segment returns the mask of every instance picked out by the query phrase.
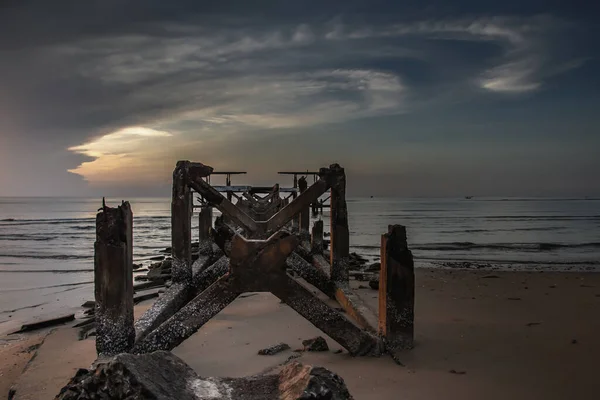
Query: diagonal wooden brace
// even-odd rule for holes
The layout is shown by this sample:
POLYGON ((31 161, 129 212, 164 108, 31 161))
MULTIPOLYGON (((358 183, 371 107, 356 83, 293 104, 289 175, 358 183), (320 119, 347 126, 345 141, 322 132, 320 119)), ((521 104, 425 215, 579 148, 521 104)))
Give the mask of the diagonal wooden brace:
POLYGON ((132 352, 136 354, 147 353, 153 352, 159 350, 171 350, 188 338, 207 322, 216 315, 239 296, 242 292, 234 285, 229 275, 222 277, 216 282, 195 298, 164 323, 141 340, 135 344, 132 352))
POLYGON ((320 179, 312 185, 295 199, 283 208, 266 222, 265 232, 275 232, 283 227, 304 209, 310 206, 310 203, 316 200, 330 188, 329 184, 326 180, 320 179))
POLYGON ((199 178, 197 179, 192 179, 188 180, 188 185, 199 193, 211 204, 229 217, 246 230, 252 232, 256 232, 259 228, 257 222, 237 207, 209 184, 199 178))
POLYGON ((380 355, 382 351, 382 345, 380 339, 366 331, 359 328, 337 311, 328 306, 319 299, 315 297, 312 293, 289 276, 285 275, 271 290, 272 293, 283 301, 302 316, 337 342, 350 352, 353 356, 380 355))

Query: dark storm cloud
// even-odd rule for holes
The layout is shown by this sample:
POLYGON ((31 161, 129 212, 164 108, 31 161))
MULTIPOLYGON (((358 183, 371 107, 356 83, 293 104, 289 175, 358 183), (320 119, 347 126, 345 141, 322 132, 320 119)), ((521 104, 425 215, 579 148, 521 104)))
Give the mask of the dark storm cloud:
MULTIPOLYGON (((534 0, 492 3, 479 1, 437 2, 424 6, 418 1, 222 1, 218 2, 145 0, 31 1, 4 1, 0 7, 0 125, 1 134, 19 143, 18 149, 27 149, 40 165, 51 165, 55 174, 94 159, 105 142, 82 146, 133 125, 174 133, 168 152, 170 158, 181 158, 186 150, 193 159, 199 148, 219 150, 243 141, 240 136, 267 132, 280 136, 299 129, 316 132, 316 127, 328 124, 353 124, 366 117, 373 121, 371 134, 385 136, 395 128, 377 122, 385 118, 453 107, 460 113, 505 107, 505 103, 541 93, 548 103, 560 98, 554 87, 569 76, 572 86, 590 87, 597 46, 593 40, 596 33, 593 10, 534 0), (69 154, 65 149, 75 147, 83 154, 69 154), (44 141, 40 148, 27 143, 44 141)), ((139 156, 156 159, 156 150, 145 147, 139 156)), ((444 139, 445 124, 437 121, 438 139, 444 139)), ((342 126, 335 130, 342 137, 349 130, 342 126)), ((397 143, 397 136, 390 138, 390 147, 397 143)), ((536 119, 542 116, 531 113, 526 117, 536 119)))
POLYGON ((460 4, 452 13, 439 5, 423 9, 415 3, 399 5, 389 2, 258 2, 141 1, 23 1, 5 3, 0 19, 0 78, 3 88, 2 103, 21 130, 20 135, 46 135, 67 142, 104 133, 122 126, 152 123, 179 112, 229 106, 223 113, 247 112, 254 115, 274 106, 260 92, 255 101, 265 101, 263 109, 241 105, 245 94, 229 90, 233 87, 258 91, 256 82, 280 81, 286 90, 299 90, 299 96, 273 110, 277 113, 287 113, 291 109, 301 110, 317 102, 337 106, 340 113, 332 112, 332 121, 357 111, 378 112, 404 112, 409 105, 434 99, 436 91, 466 92, 468 79, 480 75, 480 85, 490 90, 502 92, 525 92, 539 88, 544 80, 562 71, 577 67, 584 59, 582 54, 564 54, 564 49, 552 49, 551 37, 564 34, 566 23, 554 17, 540 16, 495 17, 489 8, 483 16, 455 17, 462 12, 460 4), (391 82, 395 77, 404 90, 380 95, 372 111, 362 85, 374 79, 391 82), (364 71, 352 75, 351 70, 364 71))

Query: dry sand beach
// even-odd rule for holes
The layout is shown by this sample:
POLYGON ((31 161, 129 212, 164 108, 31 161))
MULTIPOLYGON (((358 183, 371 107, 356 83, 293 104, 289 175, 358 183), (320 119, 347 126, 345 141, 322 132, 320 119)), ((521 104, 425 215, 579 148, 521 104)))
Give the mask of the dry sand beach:
MULTIPOLYGON (((356 399, 569 399, 596 399, 600 390, 600 382, 597 377, 600 329, 600 273, 516 272, 417 269, 415 319, 416 348, 402 355, 403 366, 396 365, 389 357, 373 358, 352 358, 346 353, 334 354, 340 347, 275 297, 265 293, 243 295, 181 345, 173 351, 202 376, 243 376, 273 370, 297 354, 302 362, 326 367, 341 375, 356 399), (297 353, 290 350, 274 356, 258 356, 257 350, 281 342, 288 343, 293 350, 301 347, 301 340, 318 335, 326 337, 331 351, 324 353, 297 353)), ((16 390, 15 399, 52 399, 78 368, 88 368, 96 357, 93 337, 79 342, 76 331, 71 325, 27 335, 4 335, 0 342, 0 391, 4 397, 12 386, 16 390)), ((377 304, 377 291, 359 288, 358 292, 374 309, 377 304)), ((146 302, 136 306, 136 316, 140 315, 152 302, 146 302)))

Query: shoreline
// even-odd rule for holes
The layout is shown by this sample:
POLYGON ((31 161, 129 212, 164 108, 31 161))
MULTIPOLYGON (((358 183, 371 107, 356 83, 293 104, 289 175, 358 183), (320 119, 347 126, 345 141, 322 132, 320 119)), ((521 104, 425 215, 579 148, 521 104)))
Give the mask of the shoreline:
MULTIPOLYGON (((549 272, 545 273, 417 268, 416 273, 415 329, 416 347, 401 357, 405 367, 399 367, 385 356, 374 359, 349 357, 347 353, 333 354, 341 347, 271 295, 264 293, 246 295, 238 299, 173 351, 202 376, 239 376, 252 374, 275 368, 295 352, 288 351, 276 356, 257 356, 258 349, 281 342, 287 342, 292 348, 300 347, 300 339, 321 335, 327 339, 331 351, 324 353, 301 353, 300 361, 326 367, 341 375, 356 399, 396 399, 401 394, 403 399, 463 398, 518 399, 534 398, 563 399, 569 396, 588 399, 597 387, 595 376, 596 354, 600 354, 600 320, 596 317, 600 303, 600 273, 549 272)), ((52 329, 10 338, 0 337, 0 354, 7 357, 0 373, 0 390, 17 384, 16 398, 53 398, 64 384, 61 379, 72 376, 77 368, 87 368, 95 358, 94 338, 77 341, 77 330, 70 323, 52 329), (39 336, 51 332, 38 349, 23 353, 39 336), (22 397, 30 391, 39 391, 46 387, 40 397, 22 397), (50 362, 58 350, 62 351, 60 365, 50 362), (20 371, 27 361, 29 366, 24 374, 20 371)), ((378 292, 367 288, 360 281, 351 281, 352 285, 370 307, 376 309, 378 292)), ((147 301, 135 306, 136 317, 153 302, 147 301)))

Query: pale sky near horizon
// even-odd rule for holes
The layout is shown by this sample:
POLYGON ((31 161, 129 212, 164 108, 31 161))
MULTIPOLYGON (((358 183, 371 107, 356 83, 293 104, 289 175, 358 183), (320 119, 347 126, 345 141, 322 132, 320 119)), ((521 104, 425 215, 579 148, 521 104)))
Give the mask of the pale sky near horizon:
POLYGON ((165 2, 156 0, 24 1, 7 0, 0 5, 0 196, 169 196, 172 171, 177 160, 187 159, 211 165, 217 170, 232 169, 250 172, 235 183, 272 184, 282 180, 274 173, 284 169, 315 169, 336 162, 347 168, 349 195, 442 196, 600 196, 600 137, 599 132, 600 80, 598 7, 590 2, 507 1, 401 2, 379 0, 313 1, 223 1, 213 4, 188 0, 165 2))

